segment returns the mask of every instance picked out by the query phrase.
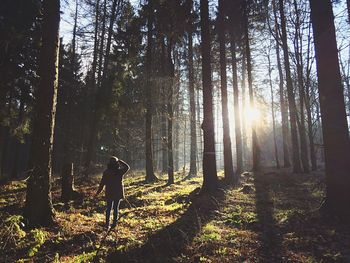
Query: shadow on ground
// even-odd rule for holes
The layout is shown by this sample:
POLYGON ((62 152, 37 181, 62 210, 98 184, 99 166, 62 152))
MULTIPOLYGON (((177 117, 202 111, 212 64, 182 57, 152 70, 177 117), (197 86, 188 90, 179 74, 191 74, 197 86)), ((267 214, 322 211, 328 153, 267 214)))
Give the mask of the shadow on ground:
POLYGON ((157 232, 150 234, 146 243, 142 246, 130 249, 126 252, 116 251, 109 254, 107 258, 107 262, 151 262, 158 263, 174 262, 176 257, 180 257, 187 245, 191 244, 191 243, 194 238, 201 229, 201 227, 211 220, 219 209, 221 203, 225 197, 224 191, 218 191, 213 196, 205 195, 200 195, 194 196, 191 204, 182 216, 174 222, 157 232))
POLYGON ((256 209, 258 221, 260 226, 259 233, 260 244, 259 253, 261 262, 284 262, 283 256, 282 245, 283 240, 281 231, 278 226, 275 220, 274 215, 274 203, 270 195, 270 190, 271 186, 265 178, 260 175, 256 175, 254 178, 254 184, 256 192, 256 209))

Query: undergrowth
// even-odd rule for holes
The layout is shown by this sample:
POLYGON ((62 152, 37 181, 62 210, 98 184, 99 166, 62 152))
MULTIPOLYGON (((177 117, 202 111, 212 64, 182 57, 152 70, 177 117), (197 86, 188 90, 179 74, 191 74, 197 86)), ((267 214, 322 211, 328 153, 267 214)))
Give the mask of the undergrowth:
POLYGON ((166 175, 158 175, 160 180, 151 184, 144 183, 144 172, 137 172, 127 175, 124 182, 127 201, 121 202, 121 218, 116 229, 107 236, 104 227, 104 217, 105 202, 101 194, 97 199, 93 198, 100 176, 91 177, 88 181, 77 178, 76 189, 83 194, 83 198, 70 202, 68 206, 60 202, 59 180, 53 183, 53 201, 56 213, 56 226, 47 228, 29 229, 25 227, 23 218, 20 214, 25 192, 24 182, 12 182, 1 187, 0 202, 1 215, 0 236, 0 262, 93 262, 113 261, 113 257, 121 257, 126 261, 143 262, 283 262, 288 260, 294 262, 346 262, 350 257, 350 235, 349 227, 336 222, 326 222, 315 210, 324 195, 318 179, 312 176, 295 176, 284 170, 282 177, 279 171, 274 170, 254 176, 246 173, 241 188, 224 187, 221 191, 225 198, 208 198, 198 196, 198 189, 202 183, 201 176, 185 181, 182 173, 176 174, 176 184, 166 186, 166 175), (154 255, 163 255, 159 259, 154 255))

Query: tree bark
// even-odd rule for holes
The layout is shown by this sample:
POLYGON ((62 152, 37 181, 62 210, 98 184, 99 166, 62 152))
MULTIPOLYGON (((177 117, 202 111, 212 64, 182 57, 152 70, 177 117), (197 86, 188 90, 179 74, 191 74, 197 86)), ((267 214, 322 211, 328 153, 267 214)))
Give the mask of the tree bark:
POLYGON ((272 73, 271 60, 270 55, 269 53, 267 57, 268 61, 269 75, 269 79, 271 98, 271 112, 272 118, 273 132, 274 150, 275 154, 276 168, 279 169, 280 167, 278 152, 276 136, 275 114, 274 99, 273 87, 272 80, 271 71, 272 73))
POLYGON ((152 66, 153 62, 152 59, 153 37, 153 11, 154 13, 153 4, 153 0, 148 0, 148 10, 147 33, 147 37, 146 60, 146 88, 145 92, 146 98, 145 135, 146 147, 145 151, 146 157, 145 155, 146 161, 146 175, 145 182, 152 182, 158 180, 154 173, 153 162, 152 127, 153 110, 152 95, 152 66))
POLYGON ((288 100, 290 120, 291 129, 292 147, 293 169, 293 173, 300 173, 301 171, 300 157, 299 142, 297 130, 297 112, 295 99, 295 95, 293 90, 293 86, 290 67, 288 48, 287 37, 285 16, 284 9, 284 4, 283 0, 279 0, 279 7, 281 19, 282 43, 284 59, 287 88, 288 100))
POLYGON ((233 96, 234 105, 235 127, 235 132, 236 150, 237 168, 235 177, 238 184, 238 176, 243 170, 243 150, 242 141, 241 122, 239 102, 239 95, 238 84, 237 69, 236 46, 235 36, 234 32, 231 32, 231 43, 230 45, 232 61, 232 74, 233 96))
MULTIPOLYGON (((243 114, 247 109, 246 82, 247 75, 246 58, 246 53, 243 47, 242 49, 242 60, 241 58, 242 64, 242 78, 241 82, 242 92, 242 110, 243 114)), ((243 118, 242 121, 242 144, 243 161, 243 165, 242 169, 245 169, 248 157, 247 136, 247 123, 245 118, 243 118)))
POLYGON ((102 71, 106 70, 104 69, 103 68, 104 51, 105 35, 106 28, 107 12, 107 0, 104 0, 103 4, 103 8, 101 22, 102 22, 101 27, 101 34, 99 44, 100 45, 99 50, 98 68, 97 77, 97 87, 100 88, 101 88, 102 76, 102 71))
POLYGON ((285 98, 284 83, 284 79, 281 60, 280 53, 280 41, 279 43, 280 37, 280 32, 278 23, 277 18, 277 12, 276 7, 275 0, 272 1, 273 7, 273 13, 274 15, 276 43, 275 47, 277 64, 279 79, 279 94, 281 113, 282 131, 283 147, 283 151, 284 167, 287 168, 291 166, 290 159, 289 146, 289 142, 288 119, 288 115, 285 98))
POLYGON ((189 25, 188 40, 188 73, 189 85, 190 107, 190 142, 191 140, 190 147, 190 168, 189 172, 188 177, 193 177, 197 175, 197 166, 196 162, 197 150, 196 124, 196 113, 195 96, 194 83, 193 48, 193 35, 192 33, 193 29, 192 12, 192 8, 193 4, 190 0, 189 20, 190 19, 189 25))
MULTIPOLYGON (((168 96, 167 100, 168 120, 168 149, 167 147, 168 155, 168 185, 173 184, 174 182, 174 169, 173 148, 173 121, 174 117, 173 104, 173 96, 174 91, 173 86, 175 74, 174 70, 174 64, 172 60, 172 40, 168 38, 168 50, 167 54, 168 74, 168 96)), ((178 140, 176 143, 178 144, 178 140)))
POLYGON ((343 90, 339 64, 334 22, 331 0, 320 1, 310 0, 311 16, 313 29, 318 81, 318 88, 320 100, 320 107, 322 118, 323 135, 325 150, 326 172, 326 198, 324 207, 338 215, 345 215, 350 216, 350 211, 349 207, 350 199, 350 142, 345 107, 343 90))
POLYGON ((202 192, 211 192, 217 189, 218 185, 218 180, 216 167, 214 123, 213 114, 213 105, 212 82, 211 77, 210 40, 209 19, 208 0, 200 0, 200 15, 201 37, 202 71, 203 93, 203 121, 202 125, 204 141, 203 164, 203 179, 202 192))
MULTIPOLYGON (((245 3, 244 6, 244 34, 245 48, 247 67, 248 85, 250 101, 250 107, 253 108, 255 107, 253 87, 252 70, 251 60, 250 41, 249 41, 248 8, 247 3, 245 3)), ((252 167, 253 171, 258 171, 260 168, 260 148, 258 144, 257 131, 257 125, 255 119, 252 124, 252 151, 253 165, 252 167)))
POLYGON ((297 71, 297 75, 299 90, 300 117, 300 121, 298 126, 299 130, 301 157, 301 159, 304 173, 309 173, 310 169, 309 168, 309 156, 306 138, 305 115, 305 108, 304 110, 305 103, 304 96, 305 92, 304 83, 303 67, 302 46, 302 36, 300 30, 301 25, 298 7, 296 1, 294 0, 294 5, 296 18, 295 25, 295 35, 294 44, 296 63, 297 71))
POLYGON ((32 141, 30 163, 30 176, 27 182, 27 190, 25 208, 25 215, 30 225, 34 226, 39 225, 48 225, 53 223, 54 213, 51 196, 51 172, 52 170, 51 161, 53 138, 55 122, 55 116, 57 93, 58 67, 59 33, 60 9, 60 0, 44 0, 43 5, 44 15, 42 29, 42 44, 40 58, 40 82, 37 97, 37 104, 32 141))
POLYGON ((317 161, 315 149, 314 139, 313 124, 311 110, 312 112, 312 107, 310 101, 310 82, 311 66, 310 62, 311 36, 311 23, 309 23, 308 36, 307 52, 306 69, 305 93, 304 95, 305 97, 305 103, 307 115, 308 136, 309 142, 310 152, 311 164, 311 168, 314 172, 317 168, 317 161))
POLYGON ((235 180, 233 168, 232 151, 230 133, 228 110, 227 84, 226 59, 226 36, 225 15, 224 0, 219 0, 219 9, 218 24, 219 38, 220 60, 220 69, 221 91, 222 119, 223 127, 223 136, 224 158, 224 173, 225 179, 229 184, 233 184, 235 180))

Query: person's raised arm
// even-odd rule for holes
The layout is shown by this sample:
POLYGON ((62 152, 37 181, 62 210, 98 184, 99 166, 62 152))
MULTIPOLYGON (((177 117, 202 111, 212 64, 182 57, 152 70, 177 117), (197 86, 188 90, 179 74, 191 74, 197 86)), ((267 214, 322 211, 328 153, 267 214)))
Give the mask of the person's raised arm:
POLYGON ((130 167, 126 162, 120 159, 118 161, 121 166, 121 168, 124 174, 128 171, 129 171, 130 167))

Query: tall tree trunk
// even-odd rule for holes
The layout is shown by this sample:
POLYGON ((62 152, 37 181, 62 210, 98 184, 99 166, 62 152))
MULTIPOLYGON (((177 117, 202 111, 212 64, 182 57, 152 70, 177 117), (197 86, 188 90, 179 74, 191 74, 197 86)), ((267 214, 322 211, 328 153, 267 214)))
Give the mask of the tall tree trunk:
POLYGON ((287 168, 291 166, 290 160, 289 145, 288 140, 289 142, 288 119, 288 115, 285 98, 284 91, 284 80, 283 73, 280 56, 280 51, 278 43, 276 43, 276 52, 277 64, 279 76, 279 96, 281 111, 282 132, 283 146, 283 159, 284 167, 287 168))
POLYGON ((293 173, 301 173, 300 157, 299 142, 297 130, 297 112, 295 99, 295 95, 293 90, 293 86, 290 67, 288 48, 287 37, 285 16, 284 9, 284 0, 279 0, 279 6, 281 23, 282 39, 282 43, 284 58, 285 68, 287 87, 288 100, 290 120, 291 130, 292 145, 293 167, 293 173))
POLYGON ((303 64, 303 60, 302 51, 303 53, 302 44, 302 37, 300 29, 301 26, 300 21, 299 11, 296 0, 293 1, 296 16, 295 23, 295 34, 294 45, 296 62, 297 72, 297 76, 299 89, 300 117, 300 121, 298 126, 299 130, 301 157, 301 159, 304 173, 309 173, 309 156, 306 137, 305 116, 305 112, 304 108, 305 104, 304 99, 305 90, 304 85, 303 64))
MULTIPOLYGON (((249 34, 248 7, 246 2, 244 5, 244 36, 247 67, 248 85, 250 101, 250 107, 253 108, 255 107, 253 87, 252 71, 251 58, 250 43, 249 38, 249 34)), ((253 171, 258 171, 260 167, 260 148, 258 144, 257 131, 257 125, 255 120, 253 120, 252 127, 252 148, 253 168, 252 166, 253 171)))
POLYGON ((188 73, 189 85, 190 107, 190 142, 191 140, 190 147, 190 164, 189 177, 193 177, 197 175, 197 166, 196 162, 197 150, 196 123, 196 112, 195 97, 194 82, 193 49, 193 36, 192 31, 193 23, 191 18, 192 14, 192 7, 193 3, 190 0, 190 10, 189 14, 190 20, 188 36, 188 73))
POLYGON ((167 174, 168 170, 168 156, 167 147, 168 149, 167 142, 167 104, 166 106, 167 96, 166 78, 167 70, 167 54, 165 44, 164 35, 161 39, 161 66, 160 73, 161 71, 162 98, 161 121, 161 125, 162 147, 162 172, 167 174))
POLYGON ((59 32, 60 10, 60 0, 44 0, 43 5, 44 15, 42 29, 42 43, 40 61, 40 82, 37 94, 37 104, 32 141, 30 163, 30 176, 27 182, 27 191, 25 207, 25 215, 30 225, 47 225, 53 223, 54 213, 51 198, 51 173, 52 169, 51 162, 52 149, 56 107, 57 91, 58 68, 59 32))
POLYGON ((288 119, 288 115, 285 98, 284 91, 284 80, 281 60, 280 53, 280 32, 278 23, 277 18, 277 13, 275 0, 272 1, 273 6, 273 10, 275 26, 276 45, 275 46, 276 55, 279 80, 279 94, 281 113, 282 131, 283 147, 283 151, 284 167, 287 168, 291 166, 290 159, 289 146, 289 142, 288 119))
MULTIPOLYGON (((241 82, 242 92, 242 112, 244 113, 247 109, 247 99, 246 94, 247 96, 246 89, 246 81, 247 75, 246 77, 247 72, 246 61, 246 53, 244 49, 244 47, 241 52, 242 52, 242 57, 241 61, 242 67, 242 78, 241 82)), ((243 167, 242 167, 244 170, 248 159, 247 134, 247 123, 245 118, 242 118, 242 140, 243 148, 242 146, 243 158, 243 167)))
MULTIPOLYGON (((172 39, 168 40, 167 62, 168 66, 168 96, 167 100, 168 120, 168 124, 167 122, 168 128, 168 149, 167 147, 168 153, 168 185, 173 184, 174 182, 174 169, 173 148, 173 123, 174 115, 173 106, 174 94, 173 96, 174 90, 173 86, 174 84, 174 79, 175 75, 174 68, 174 64, 172 60, 172 39)), ((178 141, 176 141, 176 142, 178 146, 178 141)), ((178 157, 177 159, 176 157, 177 161, 178 163, 178 157)))
POLYGON ((222 119, 223 125, 223 136, 224 158, 224 173, 225 179, 228 183, 233 184, 235 180, 233 167, 232 152, 230 133, 228 110, 227 84, 226 59, 226 36, 225 15, 224 0, 219 0, 219 25, 218 23, 219 31, 219 38, 220 60, 220 69, 221 91, 222 119))
POLYGON ((317 162, 315 148, 314 139, 313 124, 311 110, 312 112, 312 107, 310 101, 310 82, 311 66, 312 66, 310 62, 311 58, 310 59, 311 39, 311 23, 309 23, 308 36, 307 52, 306 69, 305 93, 304 95, 305 99, 305 107, 307 114, 308 137, 309 141, 310 152, 311 164, 311 168, 314 172, 317 168, 317 162))
POLYGON ((203 181, 202 192, 211 192, 218 188, 218 180, 216 167, 215 144, 214 122, 213 115, 213 101, 211 73, 210 44, 209 15, 208 4, 208 0, 200 0, 200 14, 201 36, 202 71, 203 93, 203 113, 204 113, 202 126, 204 139, 203 166, 203 181))
POLYGON ((101 88, 102 76, 102 71, 105 70, 102 66, 103 66, 104 53, 105 33, 106 29, 107 11, 107 0, 104 0, 103 4, 103 8, 101 22, 102 22, 101 27, 101 34, 99 44, 100 44, 99 51, 98 67, 97 78, 97 87, 100 88, 101 88))
POLYGON ((313 29, 318 80, 318 88, 320 100, 320 106, 322 117, 323 136, 325 148, 326 174, 326 199, 324 204, 326 208, 338 215, 345 215, 350 216, 350 211, 349 207, 350 199, 350 142, 345 107, 343 90, 338 58, 338 54, 335 31, 334 21, 334 17, 330 0, 320 1, 314 0, 310 0, 311 14, 313 29))
POLYGON ((201 153, 203 153, 203 139, 201 125, 201 116, 200 97, 200 91, 198 87, 197 89, 196 100, 196 104, 197 114, 196 112, 197 117, 197 121, 198 133, 196 139, 197 137, 197 146, 199 143, 199 148, 197 152, 197 166, 199 170, 200 168, 200 161, 202 158, 201 153))
POLYGON ((273 132, 274 150, 275 154, 276 168, 279 169, 280 167, 279 161, 277 144, 276 135, 275 115, 274 101, 274 97, 272 79, 271 73, 272 71, 270 54, 269 53, 267 57, 268 61, 269 75, 269 79, 271 98, 271 112, 272 118, 273 132))
POLYGON ((152 59, 153 37, 153 11, 154 13, 153 4, 153 0, 148 0, 148 10, 147 33, 147 37, 146 60, 146 88, 145 92, 146 98, 145 135, 146 147, 145 152, 146 156, 146 179, 145 177, 146 182, 152 182, 158 179, 157 178, 154 173, 153 163, 152 134, 152 123, 153 113, 152 92, 153 88, 152 77, 152 66, 153 62, 152 59))
POLYGON ((232 29, 231 34, 231 41, 230 45, 232 61, 232 74, 233 96, 234 105, 235 127, 235 132, 236 150, 237 168, 235 176, 235 181, 238 182, 239 176, 238 176, 243 170, 243 150, 242 141, 241 122, 239 102, 239 95, 238 84, 237 69, 236 46, 235 35, 232 29))
POLYGON ((166 105, 163 105, 161 113, 161 142, 162 160, 162 172, 165 173, 166 173, 168 168, 168 164, 167 143, 167 119, 166 114, 167 108, 166 110, 166 105))

